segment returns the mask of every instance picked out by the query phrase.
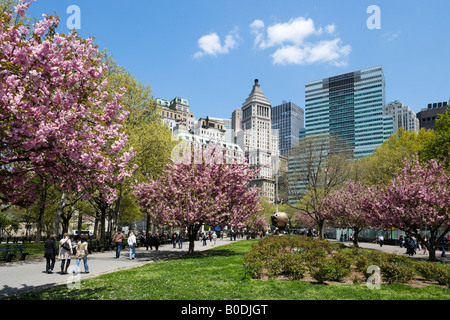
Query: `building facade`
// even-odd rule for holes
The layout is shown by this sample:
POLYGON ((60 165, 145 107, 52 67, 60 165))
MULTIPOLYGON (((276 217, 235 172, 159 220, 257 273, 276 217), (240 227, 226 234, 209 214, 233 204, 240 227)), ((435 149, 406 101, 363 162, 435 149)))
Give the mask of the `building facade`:
POLYGON ((270 202, 274 202, 275 198, 275 172, 274 168, 279 156, 278 147, 278 134, 277 130, 272 130, 271 115, 271 103, 264 95, 260 88, 259 81, 255 80, 252 90, 248 97, 242 105, 241 109, 233 112, 232 119, 232 128, 235 133, 235 142, 244 150, 245 156, 252 167, 260 169, 258 174, 254 179, 250 185, 259 187, 261 191, 261 195, 267 198, 270 202))
POLYGON ((397 132, 399 128, 403 127, 407 131, 414 132, 418 133, 420 129, 420 122, 415 113, 409 107, 398 101, 394 101, 387 104, 386 109, 386 114, 392 115, 393 119, 393 132, 397 132))
POLYGON ((392 115, 388 115, 385 110, 385 78, 381 65, 360 70, 306 83, 305 88, 305 123, 306 135, 327 134, 340 138, 343 142, 340 147, 352 150, 355 158, 360 158, 372 154, 376 147, 382 144, 385 139, 393 132, 393 124, 392 115))
POLYGON ((444 102, 432 103, 428 104, 428 107, 426 108, 421 109, 421 111, 417 113, 417 117, 420 123, 420 128, 430 129, 434 129, 435 120, 437 119, 438 115, 445 113, 448 107, 448 104, 445 100, 444 102))
POLYGON ((278 140, 279 142, 279 151, 281 155, 285 155, 298 143, 299 139, 299 134, 300 130, 304 128, 304 110, 293 102, 283 102, 283 103, 272 108, 271 113, 272 129, 278 130, 279 134, 278 140))
POLYGON ((194 114, 189 111, 189 104, 188 100, 179 97, 169 100, 171 101, 158 98, 156 100, 157 108, 162 117, 163 122, 167 124, 169 128, 173 131, 173 130, 177 124, 184 124, 190 129, 194 127, 195 121, 194 114))

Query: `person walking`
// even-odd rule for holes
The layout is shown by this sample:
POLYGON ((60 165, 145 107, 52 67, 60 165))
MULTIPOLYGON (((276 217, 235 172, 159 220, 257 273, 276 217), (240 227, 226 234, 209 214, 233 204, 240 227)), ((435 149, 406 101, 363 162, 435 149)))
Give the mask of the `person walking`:
POLYGON ((125 237, 122 231, 122 227, 121 229, 120 226, 118 230, 113 237, 112 242, 113 243, 115 243, 116 247, 116 259, 119 259, 120 257, 121 248, 125 237))
POLYGON ((448 241, 447 237, 445 236, 444 235, 440 241, 441 249, 442 252, 441 257, 446 257, 446 248, 448 241))
POLYGON ((78 268, 81 261, 82 260, 83 260, 84 268, 85 273, 89 273, 89 267, 87 261, 87 257, 90 253, 91 254, 89 245, 88 244, 88 236, 87 234, 83 234, 82 236, 81 234, 81 240, 77 242, 76 249, 76 256, 77 260, 73 271, 74 274, 78 272, 78 268))
POLYGON ((159 245, 160 247, 161 239, 159 235, 159 233, 156 233, 154 237, 153 238, 154 241, 153 241, 155 248, 156 251, 158 251, 159 245))
POLYGON ((70 239, 68 233, 63 233, 63 237, 60 241, 59 246, 59 258, 61 261, 61 274, 65 274, 69 273, 67 271, 71 261, 71 255, 73 251, 72 244, 70 239))
POLYGON ((400 248, 403 248, 405 243, 404 244, 404 239, 402 235, 401 234, 399 238, 400 244, 400 248))
POLYGON ((383 235, 380 235, 378 239, 379 241, 380 247, 382 247, 384 243, 384 239, 383 235))
POLYGON ((135 259, 135 252, 136 242, 136 238, 133 232, 130 232, 128 238, 127 243, 129 247, 129 258, 130 260, 135 259))
POLYGON ((181 249, 182 249, 182 247, 183 241, 185 236, 184 233, 180 232, 180 234, 178 236, 178 248, 181 249))
POLYGON ((205 233, 204 232, 202 238, 203 242, 203 246, 206 246, 207 237, 205 233))
POLYGON ((429 243, 429 241, 426 234, 425 234, 422 240, 422 242, 423 254, 427 254, 427 250, 429 243))
POLYGON ((148 232, 145 239, 146 249, 147 251, 150 246, 150 249, 153 250, 153 238, 151 233, 149 232, 148 232))
POLYGON ((55 265, 56 255, 57 253, 56 238, 55 234, 51 234, 49 240, 47 240, 44 246, 45 250, 44 256, 46 259, 46 272, 50 274, 51 272, 52 274, 55 265))
POLYGON ((177 239, 177 235, 176 232, 173 232, 172 237, 171 241, 172 239, 173 248, 176 248, 177 239))
POLYGON ((213 232, 212 237, 214 244, 214 246, 215 244, 216 246, 217 236, 216 232, 213 232))

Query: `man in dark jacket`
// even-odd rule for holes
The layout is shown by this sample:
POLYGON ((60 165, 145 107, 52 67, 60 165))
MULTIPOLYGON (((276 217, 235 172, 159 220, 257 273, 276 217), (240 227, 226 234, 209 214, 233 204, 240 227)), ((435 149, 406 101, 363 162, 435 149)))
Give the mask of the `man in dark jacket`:
POLYGON ((52 234, 49 239, 50 240, 47 240, 44 246, 45 250, 44 256, 46 259, 46 272, 48 273, 52 273, 54 268, 56 256, 57 249, 55 237, 57 237, 53 234, 52 234))

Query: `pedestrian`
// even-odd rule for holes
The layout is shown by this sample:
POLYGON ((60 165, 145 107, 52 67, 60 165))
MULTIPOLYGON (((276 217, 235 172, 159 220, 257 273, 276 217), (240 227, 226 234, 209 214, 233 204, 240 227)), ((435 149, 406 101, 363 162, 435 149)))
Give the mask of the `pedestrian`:
POLYGON ((206 245, 207 238, 205 233, 204 232, 202 238, 203 242, 203 246, 207 246, 206 245))
POLYGON ((172 240, 173 248, 176 248, 177 239, 177 235, 176 232, 173 232, 172 236, 172 240))
POLYGON ((414 256, 415 252, 416 254, 415 248, 415 244, 414 240, 412 236, 407 236, 405 242, 405 247, 407 248, 407 252, 408 256, 414 256))
POLYGON ((441 249, 442 252, 441 257, 446 257, 446 248, 448 241, 447 237, 445 236, 444 235, 440 241, 441 249))
POLYGON ((400 244, 400 248, 403 248, 405 243, 404 240, 403 236, 401 235, 399 238, 400 244))
POLYGON ((47 240, 44 246, 45 250, 44 256, 46 259, 46 272, 50 274, 51 273, 52 273, 54 268, 57 250, 56 243, 56 238, 55 234, 50 235, 50 236, 49 240, 47 240))
POLYGON ((148 232, 145 239, 146 251, 150 247, 151 250, 153 250, 153 238, 151 233, 149 232, 148 232))
POLYGON ((429 241, 426 234, 425 234, 422 240, 422 247, 424 251, 423 250, 423 254, 427 254, 427 250, 429 243, 429 241))
POLYGON ((217 237, 216 231, 215 233, 214 231, 212 236, 213 240, 215 246, 216 245, 217 237))
POLYGON ((133 232, 130 232, 128 238, 127 243, 129 247, 129 258, 130 260, 135 259, 135 253, 136 243, 136 238, 133 232))
POLYGON ((384 239, 383 235, 380 235, 378 239, 379 241, 380 247, 382 247, 384 243, 384 239))
POLYGON ((185 235, 184 234, 180 232, 180 234, 178 236, 178 248, 181 249, 182 249, 182 246, 185 235))
POLYGON ((118 230, 113 237, 112 242, 113 243, 115 243, 116 247, 116 259, 119 259, 120 257, 121 248, 125 237, 122 231, 122 229, 120 226, 118 230))
POLYGON ((155 250, 158 251, 159 245, 160 247, 161 239, 159 235, 159 233, 156 233, 154 237, 153 236, 154 243, 153 241, 155 248, 155 250))
POLYGON ((74 268, 73 273, 77 273, 80 262, 83 260, 84 267, 84 271, 85 273, 89 273, 89 267, 87 261, 87 256, 91 253, 90 248, 88 244, 88 235, 86 234, 82 234, 81 236, 81 240, 77 242, 76 249, 76 256, 77 260, 74 268))
POLYGON ((412 255, 415 255, 416 254, 417 246, 417 242, 415 237, 413 236, 411 236, 410 239, 411 244, 410 246, 412 250, 412 255))
POLYGON ((71 241, 70 240, 68 233, 63 233, 63 237, 60 241, 59 246, 59 258, 61 261, 61 274, 65 274, 69 273, 67 271, 71 261, 71 255, 73 250, 71 241))

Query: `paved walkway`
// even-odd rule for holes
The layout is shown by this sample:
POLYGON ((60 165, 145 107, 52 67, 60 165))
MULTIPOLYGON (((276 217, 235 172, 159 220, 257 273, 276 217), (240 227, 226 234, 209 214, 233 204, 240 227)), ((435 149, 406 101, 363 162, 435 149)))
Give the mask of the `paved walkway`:
MULTIPOLYGON (((129 261, 129 249, 125 248, 121 252, 120 260, 115 258, 115 251, 99 252, 94 253, 88 256, 89 274, 85 274, 83 263, 81 262, 76 275, 71 274, 76 262, 75 256, 71 261, 67 274, 61 274, 60 269, 60 260, 56 260, 54 271, 51 275, 45 272, 46 262, 45 258, 34 260, 20 261, 16 261, 9 263, 4 263, 0 265, 0 298, 13 295, 21 292, 45 288, 57 285, 64 284, 72 285, 77 280, 90 278, 109 273, 130 268, 142 266, 146 264, 172 257, 183 255, 188 252, 189 242, 184 242, 182 248, 178 250, 178 243, 174 249, 172 244, 161 245, 158 251, 147 249, 143 247, 136 248, 136 258, 129 261)), ((203 246, 201 241, 195 241, 195 251, 204 251, 215 247, 232 243, 229 238, 218 239, 215 246, 213 242, 207 240, 207 245, 203 246)), ((235 239, 238 241, 244 239, 235 239)))
MULTIPOLYGON (((404 256, 408 256, 406 253, 406 248, 400 248, 400 246, 388 245, 383 245, 381 248, 380 245, 375 243, 359 242, 359 247, 367 249, 371 249, 391 253, 393 253, 404 256)), ((429 256, 428 251, 425 255, 423 252, 423 249, 417 249, 415 255, 411 258, 423 260, 428 260, 429 256)), ((436 258, 441 262, 446 263, 450 263, 450 252, 447 253, 446 257, 441 257, 441 251, 437 249, 436 254, 436 258)), ((352 246, 352 241, 343 242, 332 240, 333 242, 337 242, 342 243, 348 246, 352 246)))

